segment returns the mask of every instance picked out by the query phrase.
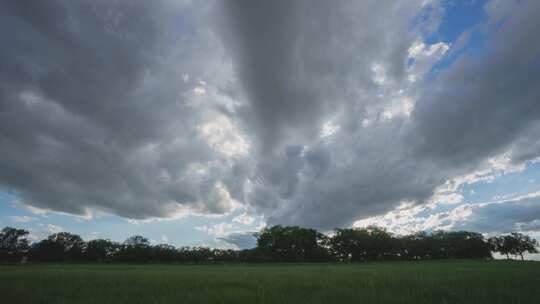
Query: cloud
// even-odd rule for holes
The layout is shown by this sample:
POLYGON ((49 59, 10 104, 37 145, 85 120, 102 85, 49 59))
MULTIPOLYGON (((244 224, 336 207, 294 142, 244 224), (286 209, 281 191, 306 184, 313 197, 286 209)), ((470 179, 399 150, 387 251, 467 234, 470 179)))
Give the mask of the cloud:
POLYGON ((450 46, 444 42, 440 42, 427 46, 424 42, 420 41, 415 41, 408 51, 411 62, 409 68, 409 80, 413 82, 418 80, 422 78, 425 74, 429 72, 432 67, 445 55, 450 48, 450 46))
POLYGON ((205 225, 201 226, 195 226, 195 230, 205 232, 209 235, 219 237, 225 236, 226 234, 230 232, 231 229, 233 229, 233 224, 225 222, 224 222, 209 226, 205 225))
POLYGON ((362 114, 364 104, 376 100, 362 99, 362 95, 376 89, 377 78, 373 80, 371 66, 376 64, 390 82, 404 74, 404 61, 415 33, 408 31, 410 21, 422 8, 422 1, 414 1, 404 4, 388 1, 343 1, 338 5, 324 1, 271 1, 232 1, 221 3, 225 16, 217 18, 222 39, 232 57, 236 71, 249 103, 245 110, 243 119, 256 133, 255 140, 261 153, 276 152, 284 145, 315 137, 328 115, 341 108, 349 106, 355 115, 362 114))
POLYGON ((39 227, 38 230, 42 233, 38 233, 42 235, 45 233, 50 234, 58 233, 63 231, 63 228, 59 226, 53 224, 47 223, 46 224, 42 223, 38 223, 37 226, 39 227))
POLYGON ((256 240, 255 235, 254 237, 255 232, 244 232, 242 233, 231 233, 223 237, 219 238, 222 241, 230 244, 234 246, 239 249, 247 249, 254 248, 256 245, 256 240))
POLYGON ((498 201, 472 205, 467 205, 462 208, 470 209, 470 215, 453 228, 460 229, 466 229, 476 231, 480 231, 496 233, 507 233, 515 231, 534 232, 538 232, 540 228, 538 225, 538 219, 540 219, 540 192, 529 193, 529 194, 498 201))
POLYGON ((237 141, 242 137, 231 127, 224 131, 211 129, 202 135, 196 132, 210 121, 220 121, 220 107, 231 107, 231 99, 216 90, 226 72, 225 63, 211 61, 220 51, 213 46, 207 30, 199 22, 205 9, 202 5, 196 8, 171 1, 164 1, 159 3, 94 1, 86 3, 55 1, 44 4, 11 2, 2 3, 0 27, 13 31, 5 38, 0 55, 2 65, 0 95, 0 188, 14 193, 33 210, 51 210, 87 216, 97 210, 137 219, 172 216, 187 209, 201 213, 222 213, 230 211, 237 193, 232 193, 238 164, 219 153, 237 153, 237 141), (202 90, 202 83, 208 83, 208 88, 202 90))
POLYGON ((36 220, 36 218, 35 217, 27 216, 9 216, 10 220, 16 223, 26 223, 31 222, 36 220))
POLYGON ((530 137, 531 132, 537 132, 540 105, 537 101, 540 93, 538 88, 540 72, 538 57, 540 53, 540 41, 534 31, 540 23, 533 12, 539 8, 539 3, 535 1, 527 1, 520 5, 515 5, 506 12, 508 17, 501 26, 487 34, 485 45, 482 48, 481 58, 470 52, 461 57, 439 75, 437 80, 424 92, 415 107, 413 120, 416 127, 414 135, 418 142, 416 147, 418 155, 422 157, 432 157, 455 166, 469 163, 504 152, 517 138, 530 137))
POLYGON ((229 250, 238 250, 243 248, 240 248, 236 245, 219 238, 213 238, 215 239, 210 239, 200 242, 196 243, 193 247, 204 247, 216 249, 229 250))
POLYGON ((383 7, 385 12, 394 13, 393 9, 404 10, 385 2, 357 7, 344 5, 333 9, 342 14, 327 24, 325 17, 308 19, 324 20, 315 25, 302 19, 318 9, 318 5, 311 5, 301 17, 278 14, 275 10, 286 10, 274 4, 268 9, 274 13, 265 16, 266 7, 256 6, 247 12, 235 7, 235 23, 238 19, 261 24, 257 31, 239 31, 240 42, 230 39, 245 48, 238 52, 246 59, 237 62, 241 81, 243 72, 247 75, 243 82, 253 107, 265 117, 277 117, 263 126, 258 138, 267 141, 275 153, 260 158, 257 170, 258 174, 247 200, 253 207, 266 215, 269 223, 298 224, 326 229, 349 225, 356 219, 386 213, 403 202, 428 203, 441 186, 461 176, 498 169, 496 160, 509 155, 514 165, 538 155, 538 150, 528 150, 527 158, 515 159, 524 145, 514 139, 519 138, 529 144, 538 130, 538 86, 536 76, 540 41, 535 34, 537 20, 534 16, 536 2, 532 1, 513 11, 502 28, 487 33, 481 61, 470 50, 436 76, 419 80, 449 50, 449 44, 442 42, 426 45, 421 34, 416 36, 400 32, 406 27, 399 25, 410 17, 403 13, 404 20, 373 14, 373 18, 358 18, 360 25, 348 21, 349 14, 357 17, 368 11, 372 12, 383 7), (341 129, 322 139, 315 138, 308 133, 294 133, 319 128, 329 116, 341 129), (324 53, 325 68, 317 72, 309 69, 317 66, 310 55, 324 53), (329 35, 328 39, 309 41, 310 30, 317 31, 316 37, 325 37, 325 30, 345 35, 329 35), (275 43, 258 48, 265 38, 275 43), (286 31, 288 22, 294 23, 294 31, 286 31), (368 44, 357 36, 372 38, 368 44), (379 53, 381 43, 389 51, 379 53), (414 63, 405 69, 407 60, 412 59, 414 63), (302 38, 289 37, 299 31, 302 38), (260 68, 253 61, 261 61, 264 66, 260 68), (354 56, 348 56, 350 48, 355 50, 354 56), (384 33, 375 30, 380 26, 385 28, 384 33), (291 115, 298 115, 307 120, 296 119, 291 115), (281 25, 269 26, 273 21, 281 25), (298 65, 308 61, 307 67, 298 65))
MULTIPOLYGON (((405 122, 402 117, 410 114, 412 98, 404 90, 409 90, 408 75, 405 65, 409 49, 423 28, 421 23, 412 31, 408 25, 415 16, 427 9, 419 1, 406 6, 393 2, 342 2, 338 5, 322 2, 277 2, 268 3, 250 2, 227 2, 223 10, 228 13, 221 28, 222 38, 231 55, 248 103, 239 117, 246 129, 252 130, 253 153, 256 158, 255 178, 250 179, 246 202, 265 215, 270 223, 295 223, 326 228, 346 224, 356 217, 385 211, 404 199, 428 199, 434 186, 445 180, 425 177, 426 182, 404 178, 417 163, 398 165, 398 172, 394 168, 406 158, 400 146, 402 139, 399 133, 405 122), (387 187, 389 181, 397 181, 399 190, 387 187), (369 121, 374 127, 364 128, 363 121, 369 121), (381 117, 383 112, 389 114, 385 122, 381 117)), ((424 56, 441 56, 435 50, 424 56)), ((436 22, 426 17, 427 22, 436 22)))
POLYGON ((538 233, 540 229, 539 223, 540 213, 540 192, 533 192, 523 195, 510 197, 488 202, 472 203, 466 203, 453 207, 446 211, 442 211, 436 206, 431 209, 425 206, 410 206, 404 205, 384 215, 356 221, 355 226, 362 227, 373 225, 388 227, 394 233, 405 234, 420 231, 447 230, 460 230, 477 231, 489 234, 497 234, 518 231, 529 233, 538 233))
POLYGON ((243 213, 233 218, 232 221, 237 223, 245 225, 249 225, 253 223, 255 220, 255 218, 246 213, 243 213))
MULTIPOLYGON (((493 1, 486 5, 487 16, 457 41, 432 41, 441 20, 441 4, 436 1, 370 1, 269 1, 185 2, 165 1, 157 3, 95 1, 91 2, 3 3, 0 12, 0 28, 12 30, 0 52, 0 189, 13 193, 30 208, 89 216, 99 211, 137 220, 174 218, 181 214, 227 214, 240 209, 250 211, 233 222, 248 224, 261 215, 268 224, 290 224, 329 229, 387 213, 406 205, 413 209, 440 199, 458 205, 464 200, 456 190, 462 184, 519 169, 539 157, 540 39, 537 34, 539 2, 527 1, 515 6, 493 1), (445 66, 436 66, 453 47, 460 49, 445 66), (480 34, 483 43, 476 49, 463 46, 480 34)), ((230 236, 229 222, 217 227, 199 227, 221 237, 230 236)), ((456 206, 454 214, 440 215, 449 218, 469 217, 468 208, 456 206)), ((512 219, 533 227, 534 221, 518 216, 512 219)), ((428 223, 439 223, 443 218, 428 218, 428 223)))

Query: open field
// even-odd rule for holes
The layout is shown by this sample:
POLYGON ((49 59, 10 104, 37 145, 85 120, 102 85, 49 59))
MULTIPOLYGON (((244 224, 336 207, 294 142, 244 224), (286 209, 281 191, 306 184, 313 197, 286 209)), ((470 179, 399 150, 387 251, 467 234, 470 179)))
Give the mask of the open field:
POLYGON ((421 262, 379 263, 348 265, 322 264, 284 265, 48 265, 0 266, 0 293, 3 303, 205 303, 425 303, 540 303, 540 262, 505 262, 446 261, 442 262, 421 262))

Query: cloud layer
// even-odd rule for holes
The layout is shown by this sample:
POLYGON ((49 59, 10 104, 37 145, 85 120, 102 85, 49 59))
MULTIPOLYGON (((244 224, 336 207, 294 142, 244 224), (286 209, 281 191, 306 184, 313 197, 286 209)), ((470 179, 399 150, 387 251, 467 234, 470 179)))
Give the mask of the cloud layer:
POLYGON ((205 59, 205 52, 211 53, 212 43, 205 35, 203 26, 196 28, 202 33, 194 37, 196 23, 187 23, 192 19, 202 18, 192 8, 163 1, 158 6, 141 1, 127 2, 94 1, 90 3, 70 3, 66 1, 53 1, 45 3, 23 3, 8 0, 2 7, 2 28, 13 33, 5 33, 2 51, 0 139, 2 143, 0 153, 0 182, 5 189, 16 192, 25 203, 37 207, 78 214, 83 214, 98 209, 133 218, 165 217, 182 211, 185 205, 199 212, 222 213, 231 209, 234 201, 222 184, 233 173, 235 160, 225 159, 208 144, 213 141, 205 136, 205 123, 217 116, 219 104, 229 102, 225 97, 211 101, 203 100, 204 88, 203 73, 213 73, 225 64, 205 59))
POLYGON ((196 3, 121 1, 23 3, 7 0, 1 4, 0 27, 3 34, 0 57, 0 189, 16 193, 23 203, 38 208, 82 215, 103 211, 134 219, 180 216, 187 213, 224 214, 240 208, 263 217, 268 224, 293 224, 329 229, 388 212, 406 202, 413 205, 430 203, 444 191, 452 191, 476 173, 513 166, 540 157, 540 39, 536 32, 540 22, 534 15, 540 8, 537 0, 509 6, 505 1, 490 1, 485 6, 486 17, 467 32, 482 42, 470 49, 462 39, 457 42, 447 41, 427 42, 436 32, 446 6, 436 1, 339 1, 239 1, 196 3), (446 65, 432 68, 447 58, 446 65), (459 54, 451 61, 446 54, 459 54))

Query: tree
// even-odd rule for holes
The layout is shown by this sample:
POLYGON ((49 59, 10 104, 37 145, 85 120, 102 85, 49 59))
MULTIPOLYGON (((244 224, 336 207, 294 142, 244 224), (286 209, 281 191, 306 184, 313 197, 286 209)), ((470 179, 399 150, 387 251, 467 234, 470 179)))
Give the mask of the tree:
POLYGON ((213 261, 213 254, 212 250, 206 247, 194 247, 192 248, 191 249, 191 253, 192 261, 198 264, 199 263, 205 263, 213 261))
POLYGON ((405 236, 401 238, 403 257, 407 259, 446 259, 450 258, 459 259, 482 259, 491 258, 490 243, 486 242, 482 234, 465 231, 435 231, 431 233, 421 232, 405 236))
POLYGON ((466 258, 470 259, 487 258, 491 258, 491 253, 489 245, 484 239, 483 235, 475 232, 459 231, 436 231, 433 235, 438 242, 438 257, 443 258, 466 258))
POLYGON ((64 251, 63 247, 59 243, 46 239, 32 245, 30 252, 30 256, 31 260, 46 262, 61 262, 64 258, 64 251))
POLYGON ((214 260, 214 262, 232 262, 237 261, 239 257, 238 252, 238 251, 230 249, 213 249, 212 252, 214 260))
POLYGON ((143 247, 151 246, 150 245, 150 243, 148 239, 144 237, 139 235, 135 235, 130 237, 124 241, 124 244, 128 246, 143 247))
POLYGON ((79 235, 73 234, 66 232, 59 232, 61 233, 56 233, 49 236, 48 239, 51 243, 56 244, 57 247, 61 248, 62 252, 61 260, 67 260, 74 261, 81 260, 83 256, 83 252, 86 244, 83 240, 79 235))
POLYGON ((29 243, 27 237, 29 233, 27 230, 22 229, 18 229, 10 227, 4 227, 0 233, 0 260, 2 261, 13 262, 18 260, 28 251, 29 247, 29 243))
POLYGON ((511 249, 511 253, 515 255, 520 255, 522 261, 524 260, 523 253, 527 252, 530 253, 538 253, 537 247, 537 241, 529 236, 521 233, 517 233, 513 232, 515 233, 511 233, 511 237, 513 240, 511 249))
POLYGON ((488 242, 491 251, 493 252, 497 252, 501 254, 506 256, 507 259, 510 259, 509 255, 511 251, 510 244, 510 239, 507 238, 507 236, 496 236, 488 238, 488 242))
POLYGON ((143 262, 152 261, 154 257, 152 248, 148 239, 144 237, 139 235, 135 235, 128 238, 124 242, 116 256, 119 261, 134 262, 143 262))
POLYGON ((362 262, 392 259, 397 259, 400 255, 400 250, 399 241, 383 228, 372 226, 361 228, 336 229, 335 234, 330 241, 332 253, 341 261, 362 262))
POLYGON ((534 238, 533 240, 530 236, 519 233, 512 233, 509 235, 495 237, 491 237, 488 241, 490 245, 491 251, 498 252, 504 255, 509 259, 509 254, 515 255, 519 255, 523 261, 524 259, 523 255, 525 252, 532 253, 537 253, 538 251, 536 247, 538 243, 534 238))
POLYGON ((419 260, 432 258, 432 252, 430 244, 431 236, 425 232, 421 231, 413 234, 407 235, 401 238, 400 239, 401 246, 400 250, 402 258, 410 260, 419 260))
POLYGON ((269 257, 274 261, 283 262, 308 262, 321 261, 327 259, 328 255, 325 248, 321 244, 324 239, 324 235, 318 232, 314 229, 303 228, 296 226, 283 226, 277 225, 269 228, 264 228, 261 232, 256 235, 257 239, 257 247, 260 253, 269 257))
POLYGON ((162 263, 168 263, 175 262, 178 256, 178 253, 175 247, 171 245, 165 244, 160 244, 153 247, 154 253, 153 255, 156 261, 162 263))
POLYGON ((100 262, 105 261, 110 261, 119 248, 119 244, 115 242, 105 239, 96 239, 88 242, 86 248, 85 254, 85 258, 90 261, 96 261, 100 262))
POLYGON ((146 263, 150 262, 167 263, 184 262, 188 263, 247 262, 322 262, 326 261, 359 262, 394 260, 414 260, 459 258, 468 259, 491 258, 491 252, 499 252, 509 259, 511 255, 520 256, 523 261, 525 252, 537 253, 537 241, 520 233, 516 233, 490 238, 486 241, 482 234, 465 231, 447 231, 419 232, 404 236, 395 235, 382 228, 374 226, 359 228, 336 229, 333 235, 327 236, 314 229, 304 228, 296 226, 278 226, 266 227, 254 235, 257 239, 257 247, 251 249, 239 250, 212 249, 205 247, 183 247, 178 249, 171 245, 163 244, 152 246, 147 238, 137 235, 129 237, 121 244, 108 240, 100 239, 92 240, 87 243, 78 235, 65 232, 56 233, 30 247, 27 239, 28 231, 21 229, 6 227, 0 232, 0 261, 15 261, 28 253, 31 260, 47 262, 80 261, 104 262, 113 261, 146 263))

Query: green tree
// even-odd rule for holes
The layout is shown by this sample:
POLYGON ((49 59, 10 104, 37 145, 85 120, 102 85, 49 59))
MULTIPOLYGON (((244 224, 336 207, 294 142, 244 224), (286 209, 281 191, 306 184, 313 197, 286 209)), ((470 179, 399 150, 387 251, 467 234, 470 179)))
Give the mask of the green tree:
POLYGON ((49 241, 55 244, 62 249, 63 257, 60 259, 65 260, 70 260, 74 261, 82 259, 86 244, 83 240, 79 235, 73 234, 66 232, 61 232, 50 235, 48 238, 49 241))
POLYGON ((170 263, 176 261, 176 260, 178 256, 178 252, 174 246, 167 244, 159 244, 153 247, 154 254, 153 255, 156 261, 162 263, 170 263))
POLYGON ((105 261, 110 261, 119 248, 119 244, 110 240, 106 239, 96 239, 88 242, 86 248, 85 254, 85 258, 90 261, 96 261, 100 262, 105 261))
POLYGON ((10 227, 4 227, 0 233, 0 260, 4 261, 13 262, 18 260, 28 251, 29 247, 29 243, 27 237, 29 233, 27 230, 22 229, 18 229, 10 227))
POLYGON ((277 225, 269 228, 264 228, 261 232, 257 234, 257 249, 261 254, 269 256, 273 261, 286 262, 312 262, 324 260, 328 258, 328 254, 323 244, 325 236, 314 229, 303 228, 296 226, 285 226, 277 225))
POLYGON ((381 260, 395 259, 400 257, 401 248, 399 240, 383 228, 372 226, 365 228, 336 229, 334 236, 330 239, 331 249, 332 253, 341 261, 361 262, 381 260))
POLYGON ((488 238, 490 239, 488 240, 491 250, 495 252, 498 252, 503 255, 506 255, 507 259, 510 259, 510 255, 519 255, 523 261, 524 259, 523 254, 527 252, 530 253, 538 253, 537 247, 538 244, 536 240, 527 235, 520 233, 510 233, 512 234, 488 238))
POLYGON ((519 255, 523 262, 524 258, 523 254, 526 252, 531 253, 538 253, 537 246, 537 241, 529 236, 521 233, 511 233, 512 243, 510 252, 515 255, 519 255))
POLYGON ((144 237, 139 235, 134 235, 125 240, 116 256, 119 261, 132 262, 147 262, 152 261, 154 257, 152 248, 148 239, 144 237))
POLYGON ((488 241, 490 248, 491 251, 500 253, 501 255, 505 255, 507 259, 510 259, 509 255, 511 252, 511 242, 508 236, 495 236, 489 238, 488 241))
POLYGON ((146 247, 150 246, 150 243, 148 239, 144 237, 139 235, 135 235, 130 237, 124 241, 124 244, 128 246, 141 247, 146 247))

